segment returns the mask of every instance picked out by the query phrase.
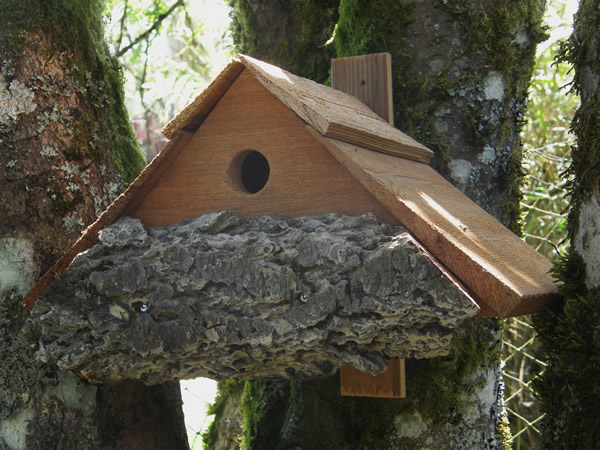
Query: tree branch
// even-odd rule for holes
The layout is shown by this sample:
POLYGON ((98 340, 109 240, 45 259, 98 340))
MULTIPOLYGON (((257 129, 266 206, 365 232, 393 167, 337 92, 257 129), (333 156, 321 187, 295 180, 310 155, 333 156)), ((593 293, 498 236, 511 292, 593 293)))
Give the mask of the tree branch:
POLYGON ((184 4, 184 0, 177 0, 166 12, 160 15, 150 28, 145 31, 139 35, 128 45, 116 53, 116 56, 119 57, 126 53, 138 44, 149 37, 151 33, 157 30, 165 19, 171 15, 176 9, 184 4))
POLYGON ((124 8, 122 16, 120 22, 120 29, 118 38, 116 46, 116 53, 119 54, 124 33, 125 27, 125 22, 127 17, 128 9, 128 0, 125 0, 124 8))

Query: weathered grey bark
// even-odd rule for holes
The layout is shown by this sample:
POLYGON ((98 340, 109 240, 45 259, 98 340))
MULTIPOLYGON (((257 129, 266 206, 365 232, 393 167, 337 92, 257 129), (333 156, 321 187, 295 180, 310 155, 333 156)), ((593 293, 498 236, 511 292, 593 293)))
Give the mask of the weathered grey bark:
MULTIPOLYGON (((518 134, 534 59, 535 45, 544 36, 540 26, 545 2, 479 1, 341 1, 336 38, 337 57, 388 51, 393 55, 395 125, 435 151, 434 167, 485 209, 515 231, 519 229, 519 202, 520 152, 518 134)), ((467 323, 454 338, 452 357, 426 360, 407 360, 407 399, 383 403, 364 399, 338 398, 336 379, 288 384, 262 383, 254 392, 255 402, 247 395, 244 412, 262 404, 264 414, 244 415, 249 445, 255 444, 257 448, 283 448, 296 445, 305 449, 317 445, 322 448, 502 448, 507 431, 503 405, 500 359, 500 325, 497 321, 476 319, 467 323)), ((258 37, 267 30, 254 28, 247 33, 258 37)), ((285 66, 287 59, 284 55, 272 62, 285 66)), ((218 436, 211 435, 210 443, 218 446, 218 436)))
POLYGON ((548 364, 536 385, 546 413, 542 425, 542 447, 557 449, 597 447, 600 437, 600 427, 597 417, 600 406, 600 393, 598 375, 600 371, 600 342, 598 338, 600 306, 600 2, 596 0, 582 0, 575 18, 573 34, 563 45, 560 57, 571 64, 574 70, 573 94, 580 94, 581 104, 575 114, 571 128, 578 140, 572 151, 573 162, 569 169, 572 179, 570 183, 571 199, 568 228, 571 245, 569 252, 555 268, 555 274, 562 283, 560 290, 562 300, 549 311, 533 319, 547 357, 548 364))
POLYGON ((138 219, 123 218, 101 232, 98 244, 76 257, 66 273, 38 300, 28 322, 34 345, 39 344, 38 354, 41 360, 101 382, 135 379, 151 385, 179 378, 299 379, 329 376, 347 364, 376 375, 387 369, 386 358, 427 358, 448 355, 453 332, 463 320, 476 314, 479 308, 422 251, 402 227, 382 226, 372 214, 354 218, 334 214, 296 219, 281 219, 267 216, 241 220, 226 211, 208 214, 179 225, 146 228, 138 219))
POLYGON ((0 3, 0 190, 3 202, 0 224, 0 448, 105 448, 161 445, 187 447, 177 384, 165 385, 150 389, 136 383, 98 387, 82 382, 72 375, 54 370, 36 361, 31 350, 20 343, 20 331, 28 315, 21 299, 40 274, 46 271, 69 247, 82 229, 96 217, 123 187, 123 178, 128 181, 144 166, 124 109, 118 64, 109 55, 102 36, 103 1, 85 0, 48 2, 41 0, 7 0, 0 3))

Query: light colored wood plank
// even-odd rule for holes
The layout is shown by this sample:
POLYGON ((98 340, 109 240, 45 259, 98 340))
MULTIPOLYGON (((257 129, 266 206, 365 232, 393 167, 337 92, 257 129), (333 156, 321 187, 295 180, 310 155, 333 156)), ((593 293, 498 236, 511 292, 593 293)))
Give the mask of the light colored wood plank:
MULTIPOLYGON (((393 108, 391 70, 391 56, 388 52, 379 54, 337 59, 332 60, 332 84, 333 88, 354 96, 358 98, 383 119, 393 126, 393 108)), ((383 397, 388 398, 402 398, 406 396, 405 385, 404 359, 400 360, 388 361, 389 366, 386 372, 378 377, 363 373, 351 366, 342 368, 340 372, 342 395, 349 396, 383 397)))
POLYGON ((557 296, 557 287, 548 274, 551 264, 427 165, 378 153, 347 143, 323 137, 315 130, 311 130, 311 134, 325 145, 339 162, 345 167, 372 193, 449 269, 476 295, 475 299, 487 315, 505 317, 532 313, 538 311, 557 296))
POLYGON ((353 143, 377 151, 395 155, 405 158, 428 163, 433 155, 432 151, 387 123, 355 97, 304 78, 298 77, 279 68, 240 54, 240 60, 268 90, 306 122, 311 125, 323 135, 353 143))
POLYGON ((383 374, 376 376, 363 372, 351 366, 343 367, 340 371, 340 375, 341 395, 348 396, 386 398, 406 398, 405 371, 405 363, 403 359, 401 360, 393 360, 387 361, 389 367, 383 374))
POLYGON ((205 213, 227 209, 242 217, 265 215, 296 217, 334 212, 355 216, 371 211, 383 222, 395 224, 399 221, 345 169, 331 155, 327 150, 308 133, 302 120, 285 106, 256 80, 250 72, 244 70, 219 102, 172 164, 132 214, 148 225, 163 225, 197 217, 205 213), (241 188, 234 161, 237 155, 248 150, 260 151, 267 159, 271 168, 268 182, 262 190, 252 195, 241 188))
POLYGON ((349 94, 359 99, 379 116, 393 126, 392 71, 391 53, 380 53, 360 56, 332 59, 331 64, 331 70, 332 88, 349 94))

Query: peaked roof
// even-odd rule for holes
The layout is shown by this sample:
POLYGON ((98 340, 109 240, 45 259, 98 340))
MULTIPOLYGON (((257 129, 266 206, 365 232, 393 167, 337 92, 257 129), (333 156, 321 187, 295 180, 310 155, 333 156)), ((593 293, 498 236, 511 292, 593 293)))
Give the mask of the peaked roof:
POLYGON ((277 67, 241 54, 238 60, 229 64, 201 95, 185 108, 162 130, 164 135, 170 139, 178 130, 195 131, 244 68, 248 69, 260 83, 308 124, 315 128, 322 135, 373 150, 425 163, 429 162, 433 155, 432 151, 392 126, 376 114, 357 98, 345 93, 292 74, 277 67))
POLYGON ((504 317, 535 312, 557 296, 557 288, 547 273, 551 267, 550 263, 463 194, 426 164, 432 156, 431 151, 387 123, 356 98, 289 73, 278 68, 246 56, 241 56, 226 67, 204 92, 182 111, 162 130, 171 140, 138 177, 83 234, 70 250, 44 275, 23 299, 30 309, 46 288, 66 270, 77 254, 90 248, 98 239, 99 232, 120 217, 131 214, 142 201, 155 183, 169 167, 194 133, 244 70, 248 69, 262 85, 306 122, 308 131, 378 200, 446 267, 468 288, 481 308, 483 315, 504 317))

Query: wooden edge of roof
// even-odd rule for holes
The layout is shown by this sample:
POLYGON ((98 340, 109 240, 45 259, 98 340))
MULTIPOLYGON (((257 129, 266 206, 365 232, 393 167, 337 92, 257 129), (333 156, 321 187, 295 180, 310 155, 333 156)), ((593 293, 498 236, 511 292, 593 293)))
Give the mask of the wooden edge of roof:
POLYGON ((314 127, 323 135, 359 145, 363 147, 428 164, 434 153, 429 149, 383 120, 356 97, 298 76, 272 65, 245 55, 240 55, 234 60, 211 82, 209 86, 162 129, 163 135, 170 139, 179 130, 195 131, 209 114, 244 69, 248 69, 262 85, 303 120, 314 127))
POLYGON ((418 240, 472 292, 481 309, 480 316, 506 317, 537 312, 558 296, 557 286, 548 274, 552 264, 458 190, 429 166, 371 151, 367 149, 323 136, 308 125, 307 130, 328 149, 334 157, 402 223, 418 240))
POLYGON ((200 95, 199 95, 173 118, 161 131, 164 136, 170 139, 180 130, 195 131, 209 114, 244 69, 244 65, 238 60, 234 59, 225 67, 200 95))
POLYGON ((32 310, 37 300, 49 286, 63 274, 78 254, 89 249, 97 242, 100 231, 112 224, 120 217, 132 213, 159 178, 174 160, 179 152, 189 141, 193 134, 185 130, 179 130, 166 146, 153 159, 139 175, 120 196, 116 198, 94 223, 87 227, 80 237, 72 246, 38 281, 28 292, 24 297, 23 301, 29 310, 32 310))
POLYGON ((430 251, 423 245, 420 241, 406 226, 406 231, 411 236, 421 253, 423 253, 430 261, 465 297, 469 299, 472 303, 479 311, 476 316, 484 316, 489 313, 489 309, 485 303, 470 289, 452 272, 430 251))
POLYGON ((371 150, 383 152, 429 164, 434 152, 391 125, 375 113, 359 99, 349 94, 292 74, 278 67, 245 55, 238 55, 239 59, 261 84, 305 121, 324 135, 362 146, 371 150))

